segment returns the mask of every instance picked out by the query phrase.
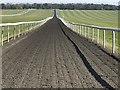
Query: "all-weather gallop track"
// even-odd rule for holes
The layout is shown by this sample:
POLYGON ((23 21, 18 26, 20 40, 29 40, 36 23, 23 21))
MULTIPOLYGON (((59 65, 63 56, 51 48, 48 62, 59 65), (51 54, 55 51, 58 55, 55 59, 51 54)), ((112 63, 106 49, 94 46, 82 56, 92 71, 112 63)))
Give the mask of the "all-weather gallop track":
POLYGON ((118 61, 104 52, 95 45, 83 37, 80 36, 76 33, 71 30, 62 23, 55 15, 54 17, 42 26, 40 27, 36 30, 24 36, 23 36, 19 39, 3 46, 2 64, 2 68, 3 72, 2 75, 2 79, 3 83, 2 84, 3 88, 107 88, 111 90, 114 90, 114 88, 117 88, 118 82, 118 61))

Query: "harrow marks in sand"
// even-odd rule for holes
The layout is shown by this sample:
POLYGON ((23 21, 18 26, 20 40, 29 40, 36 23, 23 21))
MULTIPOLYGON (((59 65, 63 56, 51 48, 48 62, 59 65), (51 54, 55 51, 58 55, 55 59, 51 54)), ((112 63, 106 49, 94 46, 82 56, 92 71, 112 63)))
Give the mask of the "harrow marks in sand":
MULTIPOLYGON (((2 63, 3 77, 2 82, 3 80, 3 85, 2 83, 3 88, 56 88, 107 88, 117 88, 117 77, 118 71, 117 64, 118 62, 103 52, 98 48, 94 45, 86 40, 85 38, 81 37, 67 28, 60 20, 55 17, 54 18, 50 20, 45 24, 37 30, 33 32, 24 39, 10 48, 5 48, 7 47, 11 44, 17 42, 15 41, 14 41, 3 47, 3 54, 2 59, 3 57, 2 63)), ((23 38, 25 37, 20 37, 23 38)))

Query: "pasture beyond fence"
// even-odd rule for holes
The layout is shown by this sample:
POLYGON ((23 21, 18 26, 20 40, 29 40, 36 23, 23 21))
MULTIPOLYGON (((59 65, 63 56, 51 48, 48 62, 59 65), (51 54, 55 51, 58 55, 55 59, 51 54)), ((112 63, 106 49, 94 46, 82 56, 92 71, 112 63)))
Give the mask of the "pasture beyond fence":
MULTIPOLYGON (((118 41, 116 42, 116 32, 117 34, 120 33, 120 28, 114 28, 102 27, 91 25, 82 24, 78 24, 66 21, 62 18, 60 18, 65 25, 66 25, 74 31, 78 33, 88 39, 91 39, 93 43, 94 42, 98 44, 102 44, 100 42, 100 38, 102 37, 102 43, 103 48, 107 48, 105 47, 109 48, 108 47, 106 44, 107 40, 106 42, 106 31, 110 31, 111 33, 111 40, 112 38, 111 43, 111 47, 112 45, 111 49, 111 53, 112 55, 116 53, 116 52, 119 53, 118 49, 117 51, 116 48, 116 43, 118 43, 119 44, 118 41), (102 36, 101 36, 100 32, 102 32, 102 36)), ((119 47, 119 45, 117 46, 119 47)))
POLYGON ((31 31, 32 30, 33 30, 38 27, 42 25, 47 21, 53 17, 49 17, 49 18, 39 21, 26 22, 22 22, 12 23, 0 24, 0 27, 1 31, 0 29, 1 37, 1 41, 0 39, 2 46, 4 45, 4 41, 10 42, 9 41, 12 39, 14 39, 15 41, 16 37, 21 37, 19 36, 27 33, 31 31))

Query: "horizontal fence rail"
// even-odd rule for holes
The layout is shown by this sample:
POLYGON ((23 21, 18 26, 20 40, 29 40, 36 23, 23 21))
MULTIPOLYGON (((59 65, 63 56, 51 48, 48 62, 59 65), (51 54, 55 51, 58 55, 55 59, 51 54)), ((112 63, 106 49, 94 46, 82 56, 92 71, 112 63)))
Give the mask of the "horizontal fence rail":
POLYGON ((7 41, 8 42, 12 39, 14 39, 15 41, 16 37, 20 37, 20 36, 29 32, 32 30, 33 30, 42 25, 50 19, 53 17, 48 17, 50 18, 47 18, 43 20, 39 21, 25 22, 10 23, 0 24, 0 27, 1 31, 0 29, 1 37, 1 41, 2 47, 4 45, 4 41, 7 41))
POLYGON ((78 24, 66 21, 64 19, 60 18, 58 18, 62 20, 62 22, 74 31, 78 33, 86 38, 90 39, 94 42, 98 44, 100 44, 100 38, 102 37, 102 44, 103 48, 104 48, 108 47, 106 45, 106 38, 109 38, 105 35, 107 35, 107 31, 108 31, 112 32, 110 33, 111 35, 111 51, 112 55, 115 54, 116 50, 116 44, 117 42, 119 45, 118 41, 116 42, 116 38, 118 39, 118 37, 116 37, 116 32, 117 33, 120 33, 120 28, 116 28, 102 27, 91 25, 82 24, 78 24), (100 32, 102 32, 102 36, 99 36, 101 35, 100 32))

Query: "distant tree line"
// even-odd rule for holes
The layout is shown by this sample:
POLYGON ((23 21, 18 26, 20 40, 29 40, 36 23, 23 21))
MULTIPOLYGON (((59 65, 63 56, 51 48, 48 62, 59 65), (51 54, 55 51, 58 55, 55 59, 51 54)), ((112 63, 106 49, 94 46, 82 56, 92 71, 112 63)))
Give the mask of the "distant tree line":
POLYGON ((24 4, 20 3, 22 4, 13 4, 9 3, 5 4, 4 3, 0 4, 0 5, 2 9, 61 9, 76 10, 118 10, 120 6, 105 4, 92 4, 94 3, 88 4, 79 3, 73 4, 75 3, 63 4, 53 4, 49 3, 39 4, 38 3, 30 4, 28 3, 24 4))

